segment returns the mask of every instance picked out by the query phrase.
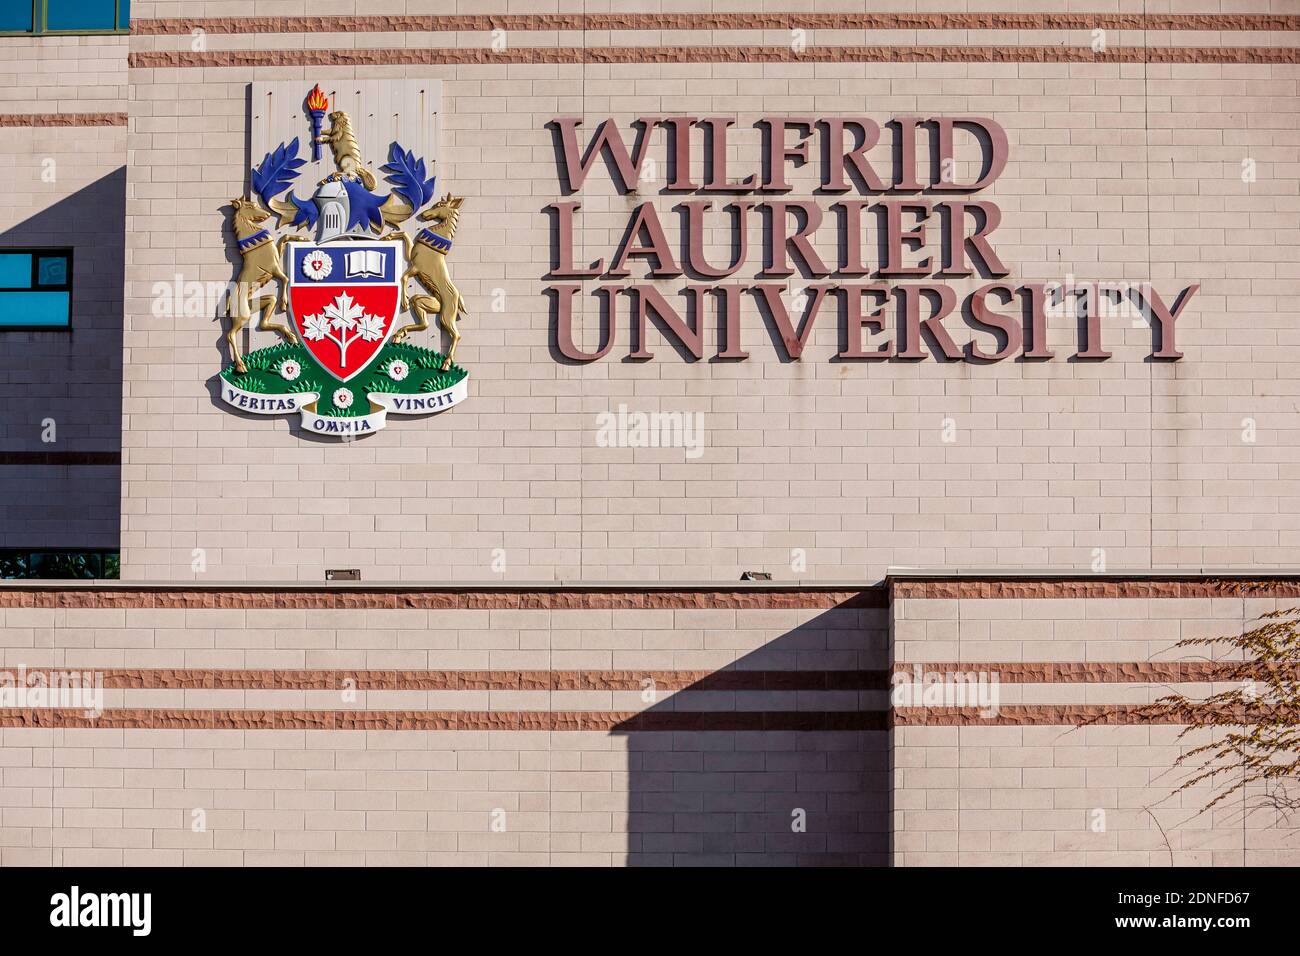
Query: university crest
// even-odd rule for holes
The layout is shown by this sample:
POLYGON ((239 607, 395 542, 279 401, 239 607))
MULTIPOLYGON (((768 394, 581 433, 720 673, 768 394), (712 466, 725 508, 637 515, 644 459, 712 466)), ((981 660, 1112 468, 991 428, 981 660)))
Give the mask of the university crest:
POLYGON ((460 335, 456 320, 467 312, 447 266, 462 200, 449 194, 438 200, 425 161, 393 141, 381 172, 392 189, 387 195, 376 194, 376 175, 364 164, 348 113, 330 110, 327 96, 316 85, 303 103, 310 123, 313 160, 320 159, 322 145, 331 148, 335 171, 317 183, 311 197, 302 200, 292 189, 304 165, 298 138, 269 152, 250 173, 250 197, 233 199, 231 220, 243 267, 227 300, 227 341, 232 361, 220 374, 221 398, 240 411, 269 415, 299 413, 304 430, 312 434, 340 437, 362 436, 384 428, 388 415, 426 415, 450 408, 466 398, 468 373, 453 362, 460 335), (256 316, 258 329, 278 333, 281 343, 242 355, 238 334, 256 316), (451 340, 446 354, 406 341, 410 333, 427 330, 434 315, 451 340), (422 225, 413 235, 401 228, 411 218, 422 225))

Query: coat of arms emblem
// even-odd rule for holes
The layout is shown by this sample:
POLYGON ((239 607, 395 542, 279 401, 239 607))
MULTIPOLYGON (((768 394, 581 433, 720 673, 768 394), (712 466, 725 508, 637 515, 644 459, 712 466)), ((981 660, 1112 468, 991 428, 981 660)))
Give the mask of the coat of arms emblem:
POLYGON ((303 165, 298 137, 268 153, 250 172, 250 197, 232 199, 233 227, 243 265, 227 303, 229 322, 226 337, 232 361, 220 374, 222 399, 237 409, 256 414, 300 413, 304 430, 317 435, 355 437, 383 429, 389 414, 426 415, 452 407, 466 397, 468 373, 453 362, 460 335, 456 320, 467 311, 447 267, 463 199, 448 194, 436 201, 435 182, 423 160, 393 141, 382 172, 392 191, 378 195, 376 175, 364 165, 348 113, 329 110, 328 98, 316 85, 304 103, 311 125, 313 159, 319 159, 321 145, 330 146, 336 171, 320 181, 308 200, 291 191, 303 165), (255 315, 259 329, 278 333, 281 343, 242 355, 237 335, 255 315), (446 354, 406 341, 410 333, 427 330, 434 315, 451 340, 446 354), (400 226, 412 218, 422 224, 413 237, 400 226), (320 129, 328 113, 329 129, 320 129))

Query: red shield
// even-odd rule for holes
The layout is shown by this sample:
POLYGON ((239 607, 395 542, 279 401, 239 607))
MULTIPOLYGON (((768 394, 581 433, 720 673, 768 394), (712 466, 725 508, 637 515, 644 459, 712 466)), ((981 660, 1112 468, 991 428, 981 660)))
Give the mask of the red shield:
POLYGON ((323 244, 292 242, 285 245, 285 270, 289 277, 289 311, 303 345, 322 368, 339 381, 347 382, 368 368, 396 329, 401 275, 405 268, 404 247, 400 240, 374 241, 345 239, 323 244))

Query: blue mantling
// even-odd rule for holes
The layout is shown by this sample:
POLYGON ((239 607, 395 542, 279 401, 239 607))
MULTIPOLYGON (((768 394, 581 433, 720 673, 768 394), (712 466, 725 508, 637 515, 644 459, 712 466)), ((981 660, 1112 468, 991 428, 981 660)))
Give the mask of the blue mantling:
POLYGON ((296 138, 287 146, 282 143, 274 150, 266 155, 260 164, 251 171, 250 181, 253 189, 261 197, 263 205, 269 206, 272 200, 291 186, 294 181, 300 174, 299 170, 307 162, 298 156, 300 141, 296 138))
POLYGON ((348 196, 349 204, 349 221, 346 229, 350 230, 359 225, 378 232, 383 227, 382 205, 388 197, 381 197, 365 189, 363 185, 345 177, 342 181, 348 196))
POLYGON ((318 216, 318 210, 313 200, 302 201, 293 193, 288 193, 289 199, 295 207, 297 211, 291 225, 296 226, 305 225, 310 228, 315 227, 318 216))
POLYGON ((434 197, 435 178, 425 178, 427 172, 425 161, 414 156, 413 152, 404 150, 396 141, 390 145, 388 164, 382 167, 381 171, 386 174, 386 180, 395 186, 393 191, 417 212, 434 197))
MULTIPOLYGON (((425 162, 393 141, 390 145, 388 164, 381 168, 387 181, 394 186, 393 192, 410 206, 413 215, 433 198, 435 182, 433 177, 426 178, 427 171, 425 162)), ((289 189, 307 161, 299 157, 299 139, 295 138, 290 144, 281 144, 251 170, 251 185, 266 207, 289 189)), ((365 189, 360 183, 344 177, 343 182, 349 198, 349 213, 348 232, 359 226, 379 232, 384 224, 382 207, 391 196, 379 196, 365 189)), ((315 226, 319 212, 311 200, 301 200, 291 192, 287 195, 295 208, 292 226, 315 226)))

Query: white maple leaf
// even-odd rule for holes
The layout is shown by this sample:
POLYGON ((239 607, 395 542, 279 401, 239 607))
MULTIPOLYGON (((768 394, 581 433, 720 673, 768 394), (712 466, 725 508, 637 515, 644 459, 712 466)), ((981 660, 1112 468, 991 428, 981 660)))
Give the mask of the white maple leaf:
POLYGON ((344 292, 337 297, 335 301, 325 307, 324 314, 330 318, 330 327, 341 330, 350 330, 356 327, 358 319, 364 315, 364 309, 354 301, 348 293, 344 292))
POLYGON ((359 327, 359 333, 362 339, 369 342, 383 338, 384 330, 384 321, 382 317, 366 314, 360 318, 359 327))
POLYGON ((325 315, 318 314, 305 317, 304 322, 303 337, 312 341, 324 340, 328 335, 329 321, 325 315))

